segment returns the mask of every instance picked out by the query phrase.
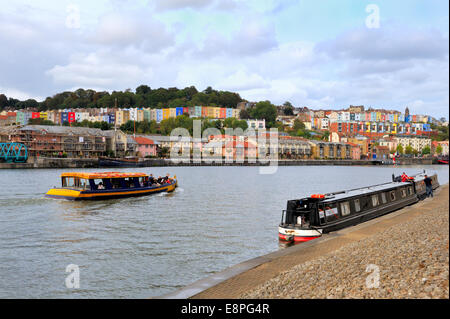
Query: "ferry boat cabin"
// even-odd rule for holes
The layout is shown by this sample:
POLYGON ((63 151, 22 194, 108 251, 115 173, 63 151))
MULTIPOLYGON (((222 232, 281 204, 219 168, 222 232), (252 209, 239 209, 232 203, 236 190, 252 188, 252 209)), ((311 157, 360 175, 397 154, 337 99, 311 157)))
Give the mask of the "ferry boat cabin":
POLYGON ((163 184, 152 184, 149 179, 149 175, 142 173, 128 173, 112 172, 90 173, 65 173, 61 174, 61 187, 51 189, 46 193, 46 197, 70 199, 101 199, 125 197, 146 195, 159 192, 172 192, 177 186, 177 182, 176 178, 170 180, 163 184))

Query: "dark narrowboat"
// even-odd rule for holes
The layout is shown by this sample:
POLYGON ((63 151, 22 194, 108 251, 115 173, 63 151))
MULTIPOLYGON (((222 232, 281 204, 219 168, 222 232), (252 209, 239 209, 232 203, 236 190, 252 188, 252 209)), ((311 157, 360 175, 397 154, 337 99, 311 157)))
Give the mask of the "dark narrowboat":
MULTIPOLYGON (((424 173, 416 175, 407 182, 401 182, 398 177, 393 176, 393 181, 377 185, 349 190, 325 194, 315 194, 305 198, 287 201, 287 209, 282 211, 282 218, 279 228, 279 240, 289 242, 302 242, 317 238, 324 234, 364 222, 415 203, 426 197, 426 190, 424 182, 424 173)), ((437 174, 428 176, 432 179, 434 189, 438 187, 437 174)))

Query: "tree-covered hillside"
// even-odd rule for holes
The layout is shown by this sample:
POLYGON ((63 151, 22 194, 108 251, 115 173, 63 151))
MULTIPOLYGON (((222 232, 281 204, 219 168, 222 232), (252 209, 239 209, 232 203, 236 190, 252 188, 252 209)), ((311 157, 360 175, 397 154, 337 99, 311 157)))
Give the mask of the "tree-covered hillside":
POLYGON ((148 107, 153 108, 191 106, 199 105, 210 106, 231 107, 235 108, 239 102, 243 101, 239 94, 227 91, 218 91, 209 87, 200 92, 193 86, 187 87, 183 89, 173 88, 163 88, 153 89, 146 85, 140 85, 133 93, 130 88, 124 91, 100 92, 90 89, 79 89, 73 92, 66 91, 47 98, 43 101, 39 102, 33 99, 21 101, 17 99, 0 94, 0 111, 7 108, 12 109, 22 109, 30 107, 37 108, 41 111, 51 109, 78 108, 102 108, 118 106, 119 107, 148 107))

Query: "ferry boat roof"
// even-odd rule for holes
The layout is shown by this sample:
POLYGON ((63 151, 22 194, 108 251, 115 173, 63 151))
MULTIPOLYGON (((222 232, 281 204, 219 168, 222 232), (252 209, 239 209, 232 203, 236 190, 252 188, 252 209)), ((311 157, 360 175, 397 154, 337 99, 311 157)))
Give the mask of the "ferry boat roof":
POLYGON ((148 175, 144 173, 134 173, 112 172, 94 172, 90 173, 80 172, 67 172, 61 174, 61 177, 75 177, 85 179, 93 179, 114 178, 124 178, 143 177, 147 177, 148 175))
POLYGON ((340 200, 364 194, 368 194, 379 191, 386 191, 396 187, 403 186, 407 186, 412 184, 407 182, 392 182, 383 184, 371 186, 347 191, 335 193, 335 194, 331 193, 326 195, 324 202, 325 203, 329 202, 333 202, 337 200, 340 200))

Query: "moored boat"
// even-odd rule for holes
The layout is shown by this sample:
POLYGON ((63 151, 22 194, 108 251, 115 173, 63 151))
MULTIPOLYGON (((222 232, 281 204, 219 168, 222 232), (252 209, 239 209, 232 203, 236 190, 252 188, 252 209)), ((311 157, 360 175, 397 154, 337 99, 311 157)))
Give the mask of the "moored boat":
POLYGON ((84 200, 107 199, 148 195, 163 192, 173 192, 178 185, 176 177, 172 178, 166 178, 160 183, 152 182, 152 178, 143 173, 102 172, 94 173, 71 172, 61 174, 61 187, 56 187, 49 190, 45 195, 45 197, 74 200, 84 200))
MULTIPOLYGON (((283 210, 281 222, 279 226, 279 240, 289 242, 305 242, 320 237, 324 234, 364 222, 412 204, 426 197, 426 188, 424 183, 425 173, 416 175, 407 182, 398 181, 399 177, 394 177, 392 182, 344 191, 325 194, 314 194, 305 198, 287 201, 287 210, 283 210)), ((434 190, 439 186, 436 174, 430 176, 434 190)))

